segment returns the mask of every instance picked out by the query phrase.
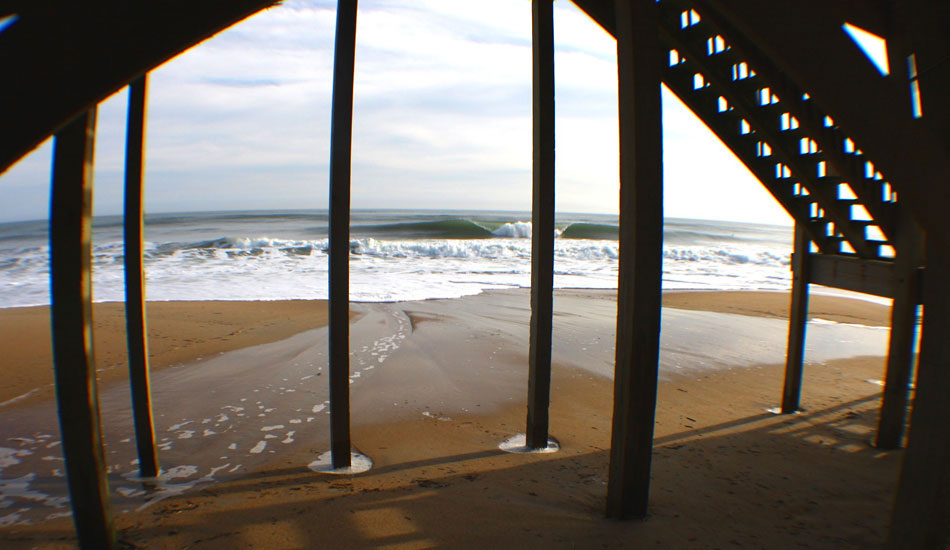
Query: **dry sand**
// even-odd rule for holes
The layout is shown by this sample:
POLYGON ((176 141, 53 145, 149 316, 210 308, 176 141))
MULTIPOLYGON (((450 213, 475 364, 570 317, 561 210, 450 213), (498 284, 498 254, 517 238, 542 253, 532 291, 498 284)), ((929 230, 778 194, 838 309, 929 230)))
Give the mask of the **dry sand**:
MULTIPOLYGON (((431 410, 431 415, 354 414, 353 443, 376 462, 371 472, 354 476, 318 476, 305 467, 322 448, 317 444, 295 455, 283 455, 255 473, 160 502, 149 509, 116 517, 121 539, 131 547, 163 549, 198 548, 474 548, 495 547, 564 548, 873 548, 883 544, 901 453, 879 451, 868 445, 875 426, 880 389, 866 380, 882 378, 883 357, 863 357, 829 362, 806 369, 802 414, 780 417, 764 411, 779 402, 783 371, 780 364, 712 371, 691 377, 676 377, 659 385, 650 515, 643 521, 618 522, 603 519, 608 459, 612 390, 611 381, 565 365, 555 365, 552 393, 552 432, 563 448, 552 454, 508 454, 497 451, 498 442, 524 429, 524 399, 473 412, 431 410)), ((192 325, 165 339, 166 359, 161 365, 274 339, 313 325, 312 303, 163 304, 181 310, 166 317, 171 328, 180 316, 192 325)), ((787 309, 787 293, 701 293, 666 294, 665 306, 781 317, 787 309)), ((73 524, 66 518, 32 526, 0 529, 3 548, 73 548, 73 524)), ((880 326, 888 321, 888 307, 815 295, 811 313, 820 318, 880 326)), ((0 311, 3 346, 10 346, 8 327, 22 327, 15 341, 48 347, 38 319, 29 334, 18 309, 0 311)), ((433 315, 414 317, 414 336, 424 343, 440 336, 450 321, 433 315)), ((124 344, 119 313, 115 313, 111 331, 114 364, 120 364, 124 344)), ((419 365, 442 358, 429 347, 403 346, 419 365)), ((525 350, 506 350, 498 365, 526 363, 525 350)), ((3 376, 23 369, 3 347, 3 376)), ((165 331, 154 317, 162 304, 150 304, 150 332, 165 331)), ((379 384, 372 391, 384 395, 390 386, 379 384)), ((456 386, 460 380, 447 379, 439 388, 456 386)), ((27 385, 14 386, 14 396, 30 389, 27 385)), ((97 311, 97 324, 106 317, 97 311)))

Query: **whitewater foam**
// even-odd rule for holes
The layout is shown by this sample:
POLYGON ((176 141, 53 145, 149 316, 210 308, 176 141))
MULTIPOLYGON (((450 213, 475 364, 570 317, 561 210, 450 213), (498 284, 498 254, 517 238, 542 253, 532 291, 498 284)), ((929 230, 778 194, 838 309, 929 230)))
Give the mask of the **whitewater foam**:
MULTIPOLYGON (((148 218, 145 262, 148 300, 246 300, 321 299, 327 297, 327 246, 325 216, 290 213, 283 220, 276 212, 263 215, 233 213, 229 215, 197 214, 148 218)), ((531 224, 524 215, 490 215, 481 212, 453 218, 403 212, 393 213, 375 211, 368 214, 354 213, 353 239, 350 244, 351 301, 379 302, 462 297, 487 290, 530 286, 531 224)), ((788 289, 789 282, 790 229, 715 222, 667 220, 664 256, 664 287, 671 289, 788 289)), ((555 286, 559 288, 616 288, 618 250, 616 221, 603 217, 559 221, 555 243, 555 286)), ((48 247, 36 245, 35 226, 25 224, 21 243, 12 229, 0 245, 0 308, 49 304, 48 247)), ((93 255, 95 301, 124 301, 123 249, 119 224, 98 224, 93 255)))

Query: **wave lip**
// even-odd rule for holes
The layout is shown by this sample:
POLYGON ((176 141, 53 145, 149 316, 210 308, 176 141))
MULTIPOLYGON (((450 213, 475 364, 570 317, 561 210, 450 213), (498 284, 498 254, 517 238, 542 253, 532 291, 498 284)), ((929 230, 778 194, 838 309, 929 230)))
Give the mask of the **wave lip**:
POLYGON ((561 231, 559 236, 562 238, 599 240, 617 240, 619 236, 619 226, 607 224, 600 224, 588 222, 575 222, 570 224, 561 231))
POLYGON ((391 237, 396 237, 404 239, 421 238, 450 239, 480 239, 493 237, 493 232, 487 227, 469 219, 455 218, 441 220, 355 226, 351 229, 352 233, 359 235, 371 235, 378 238, 391 237))
MULTIPOLYGON (((531 221, 496 222, 463 218, 453 218, 440 220, 354 226, 350 232, 359 237, 370 237, 381 240, 438 239, 458 240, 499 238, 531 239, 533 226, 531 221)), ((562 238, 596 240, 617 240, 619 229, 617 225, 586 222, 569 223, 562 229, 555 229, 555 235, 562 238)))

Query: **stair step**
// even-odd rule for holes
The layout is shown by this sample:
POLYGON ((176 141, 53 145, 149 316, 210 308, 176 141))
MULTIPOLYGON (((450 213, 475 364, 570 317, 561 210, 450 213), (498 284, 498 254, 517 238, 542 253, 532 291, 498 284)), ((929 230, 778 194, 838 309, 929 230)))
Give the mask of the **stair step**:
POLYGON ((836 204, 843 206, 849 207, 855 205, 862 205, 859 199, 847 199, 839 198, 835 200, 836 204))
POLYGON ((817 177, 816 180, 821 185, 826 188, 829 187, 833 187, 837 188, 837 186, 845 181, 841 176, 833 175, 826 175, 828 176, 817 177))
MULTIPOLYGON (((876 226, 877 225, 876 221, 860 220, 852 220, 847 221, 852 225, 862 227, 876 226)), ((810 221, 817 223, 825 224, 830 223, 835 223, 837 226, 838 220, 831 218, 824 217, 820 218, 811 218, 810 221)))

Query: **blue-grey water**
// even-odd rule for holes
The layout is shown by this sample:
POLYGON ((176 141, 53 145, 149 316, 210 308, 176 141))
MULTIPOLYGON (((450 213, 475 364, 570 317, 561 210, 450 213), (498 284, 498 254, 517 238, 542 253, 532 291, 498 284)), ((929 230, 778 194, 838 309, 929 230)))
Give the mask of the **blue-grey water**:
MULTIPOLYGON (((258 300, 326 298, 327 294, 327 211, 245 211, 156 214, 145 217, 147 297, 152 300, 258 300)), ((530 286, 531 216, 527 212, 354 210, 351 219, 351 300, 377 302, 459 297, 489 290, 530 286)), ((790 227, 702 220, 666 219, 664 235, 664 289, 788 289, 789 283, 788 261, 792 235, 790 227)), ((591 214, 561 214, 556 221, 555 284, 557 288, 617 288, 617 216, 591 214)), ((0 224, 0 308, 49 304, 48 244, 45 221, 0 224)), ((94 219, 94 300, 123 301, 122 218, 115 216, 94 219)))

